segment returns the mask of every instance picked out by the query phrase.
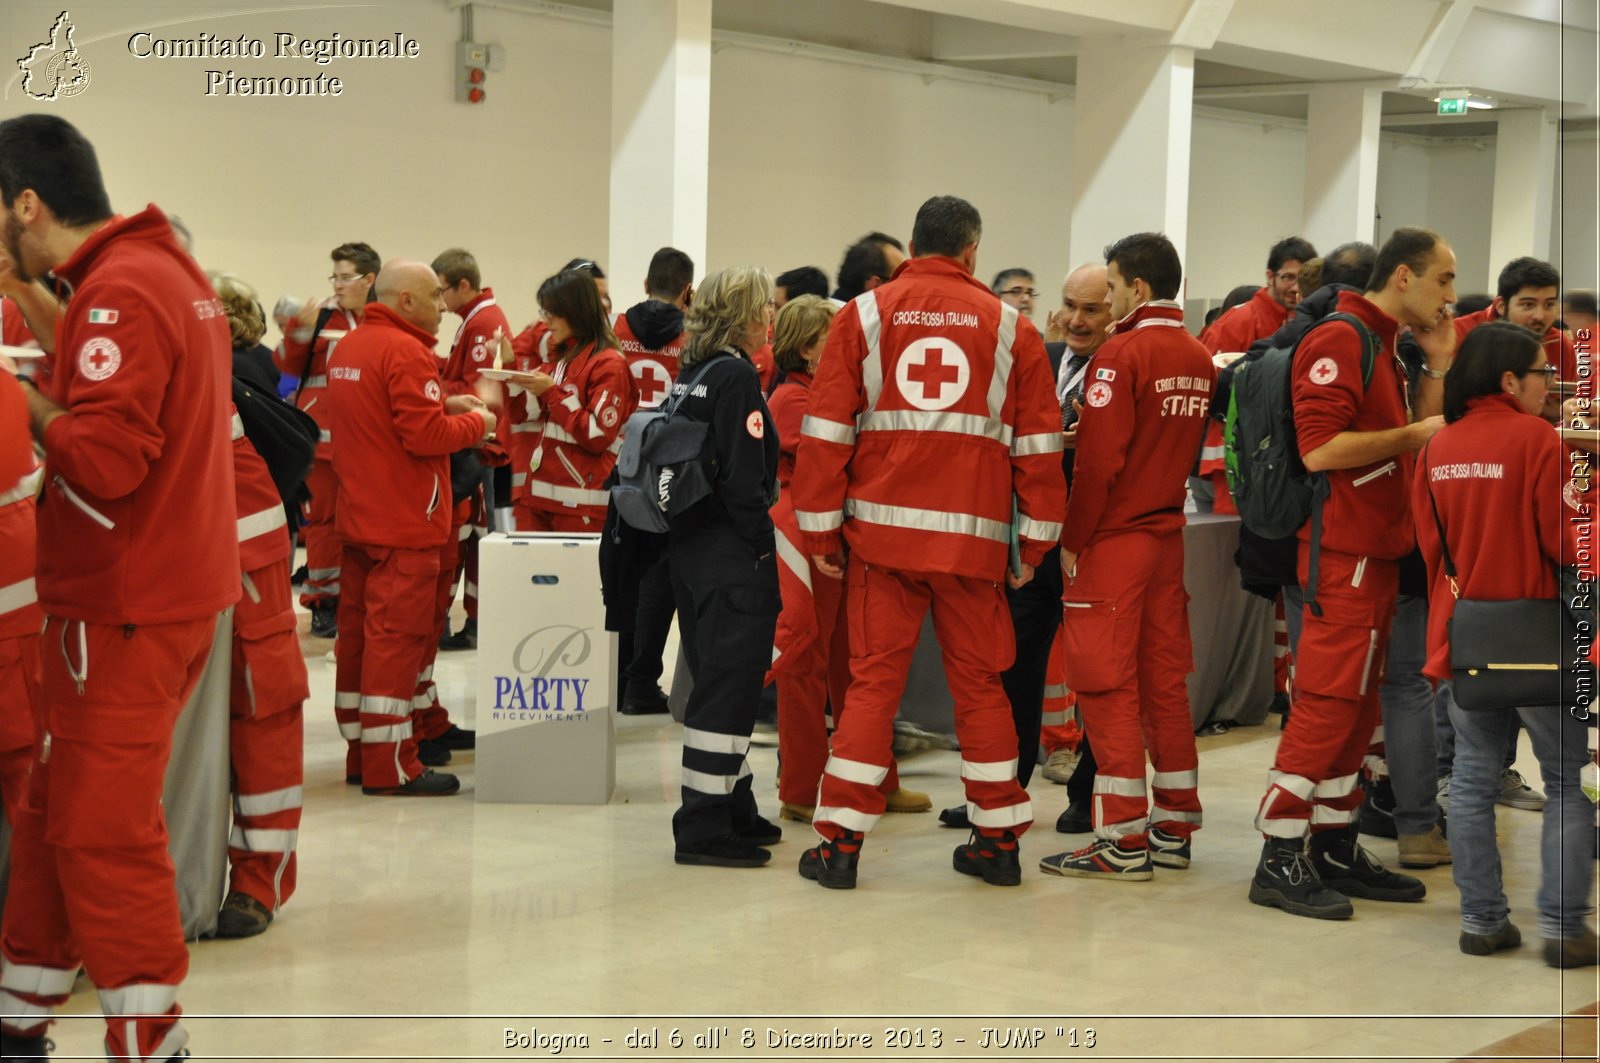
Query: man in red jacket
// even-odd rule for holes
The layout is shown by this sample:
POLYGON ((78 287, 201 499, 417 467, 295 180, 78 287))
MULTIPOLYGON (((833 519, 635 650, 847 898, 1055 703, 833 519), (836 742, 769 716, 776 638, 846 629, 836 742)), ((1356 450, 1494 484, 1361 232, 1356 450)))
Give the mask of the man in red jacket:
POLYGON ((1062 876, 1134 880, 1151 878, 1153 862, 1179 869, 1189 866, 1192 834, 1202 823, 1196 787, 1198 764, 1185 680, 1193 666, 1184 583, 1183 514, 1187 477, 1203 434, 1216 372, 1207 353, 1183 328, 1183 310, 1176 301, 1183 270, 1176 249, 1164 235, 1143 232, 1123 238, 1105 250, 1114 331, 1088 365, 1070 503, 1061 540, 1068 684, 1074 691, 1097 757, 1091 817, 1097 841, 1083 849, 1043 858, 1040 870, 1062 876), (1146 798, 1146 751, 1154 765, 1154 808, 1146 798))
POLYGON ((220 303, 196 263, 178 247, 165 216, 153 206, 132 217, 113 216, 93 148, 74 127, 54 115, 30 114, 0 123, 0 201, 6 210, 4 242, 22 280, 53 272, 59 300, 71 294, 55 330, 52 396, 27 391, 29 426, 45 452, 48 493, 39 508, 37 595, 45 615, 38 742, 24 808, 13 826, 11 881, 0 936, 0 1005, 8 1054, 43 1056, 50 1013, 68 997, 81 963, 99 990, 109 1058, 147 1060, 187 1055, 176 997, 188 963, 161 804, 173 728, 207 661, 218 615, 239 596, 239 563, 228 428, 229 332, 220 303), (172 578, 172 559, 182 557, 183 579, 172 578))
MULTIPOLYGON (((491 288, 483 286, 476 257, 464 249, 452 248, 438 255, 431 264, 442 286, 445 308, 462 319, 453 339, 442 375, 446 395, 486 395, 498 418, 505 407, 503 386, 480 378, 482 370, 496 368, 497 336, 512 336, 512 329, 491 288)), ((475 496, 453 508, 450 538, 446 543, 441 591, 445 637, 438 648, 448 650, 475 649, 477 641, 478 583, 478 541, 489 533, 493 511, 503 500, 493 498, 491 469, 486 467, 475 496), (466 620, 460 632, 448 635, 448 614, 458 577, 464 578, 463 597, 466 620)), ((473 741, 457 728, 448 739, 420 732, 419 739, 441 741, 449 748, 472 748, 473 741)), ((431 656, 423 680, 433 702, 438 700, 431 679, 431 656)))
POLYGON ((435 272, 422 262, 394 261, 383 267, 376 280, 377 302, 369 306, 361 327, 341 346, 338 360, 329 370, 328 403, 340 442, 334 451, 334 472, 339 484, 337 531, 343 547, 335 711, 347 741, 347 779, 371 795, 442 796, 459 791, 457 777, 422 769, 412 729, 413 695, 424 655, 437 636, 435 606, 442 548, 451 524, 449 454, 493 437, 496 416, 478 397, 467 395, 445 397, 432 345, 445 306, 435 272))
POLYGON ((1336 309, 1361 321, 1326 320, 1301 340, 1294 355, 1292 394, 1299 449, 1307 471, 1325 475, 1329 491, 1322 506, 1320 548, 1312 571, 1312 519, 1300 531, 1299 577, 1306 596, 1298 651, 1294 710, 1284 731, 1255 824, 1267 838, 1249 893, 1252 902, 1315 918, 1345 919, 1353 913, 1348 897, 1412 902, 1426 895, 1420 880, 1388 871, 1356 841, 1355 811, 1360 804, 1359 771, 1380 712, 1380 681, 1398 589, 1398 562, 1415 544, 1407 493, 1413 455, 1442 425, 1442 381, 1456 345, 1447 307, 1454 301, 1455 255, 1443 238, 1426 229, 1401 228, 1381 248, 1366 294, 1342 291, 1336 309), (1409 325, 1427 356, 1414 402, 1394 348, 1400 326, 1409 325))
POLYGON ((880 788, 891 762, 892 724, 924 617, 931 609, 955 706, 972 838, 954 851, 955 869, 1000 886, 1021 882, 1017 838, 1032 822, 1032 807, 1016 776, 1017 743, 1009 703, 998 678, 1014 659, 1009 612, 1001 585, 1014 535, 1021 555, 1007 580, 1021 587, 1059 536, 1065 497, 1061 422, 1042 340, 1034 326, 972 277, 982 222, 974 206, 956 197, 940 196, 924 202, 917 215, 908 259, 888 282, 860 294, 835 316, 809 404, 792 484, 803 545, 825 576, 845 576, 852 680, 823 777, 813 823, 824 842, 801 856, 800 874, 830 888, 854 888, 862 839, 886 808, 880 788))
POLYGON ((1557 367, 1559 380, 1576 382, 1578 369, 1574 346, 1570 338, 1555 325, 1560 315, 1559 299, 1561 280, 1559 272, 1548 262, 1525 256, 1508 263, 1498 276, 1496 297, 1491 305, 1483 310, 1454 319, 1455 331, 1458 345, 1475 328, 1490 321, 1506 320, 1530 330, 1542 342, 1549 364, 1557 367))
POLYGON ((305 307, 296 319, 278 322, 284 334, 273 358, 281 371, 302 378, 295 396, 296 405, 317 420, 321 430, 313 467, 305 483, 312 497, 303 508, 307 574, 299 602, 312 612, 311 634, 328 639, 336 635, 336 615, 341 588, 339 563, 341 551, 336 532, 335 503, 338 491, 332 468, 332 439, 325 401, 329 360, 337 343, 360 323, 381 261, 376 251, 364 242, 343 243, 330 252, 333 272, 328 279, 335 289, 332 297, 305 307))

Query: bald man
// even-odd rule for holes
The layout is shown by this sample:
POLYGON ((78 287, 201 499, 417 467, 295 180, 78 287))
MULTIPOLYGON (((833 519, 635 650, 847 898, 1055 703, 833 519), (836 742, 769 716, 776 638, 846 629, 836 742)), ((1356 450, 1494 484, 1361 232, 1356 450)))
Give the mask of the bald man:
POLYGON ((443 547, 450 530, 451 495, 448 454, 491 438, 496 418, 482 401, 471 395, 445 397, 434 351, 435 337, 445 306, 436 273, 421 261, 397 260, 383 266, 375 283, 377 302, 369 306, 361 326, 340 343, 338 362, 329 368, 328 401, 336 429, 333 462, 339 485, 336 528, 343 545, 335 715, 348 742, 346 783, 361 785, 366 795, 445 796, 460 790, 457 777, 423 768, 412 731, 412 697, 425 654, 435 635, 435 602, 443 547))
MULTIPOLYGON (((1017 777, 1023 787, 1029 784, 1043 733, 1052 755, 1064 745, 1059 734, 1065 714, 1061 701, 1053 701, 1049 720, 1045 719, 1046 684, 1060 689, 1060 698, 1066 697, 1062 675, 1050 676, 1051 655, 1061 621, 1063 587, 1058 545, 1049 552, 1030 583, 1006 591, 1017 646, 1014 664, 1000 676, 1012 710, 1018 741, 1017 777)), ((1050 314, 1051 333, 1062 335, 1064 342, 1047 343, 1064 433, 1063 467, 1070 486, 1077 415, 1075 404, 1081 400, 1087 363, 1106 338, 1111 319, 1106 265, 1094 262, 1072 270, 1063 283, 1061 309, 1050 314)), ((1069 786, 1069 807, 1058 820, 1057 829, 1069 833, 1088 829, 1088 802, 1095 764, 1085 741, 1079 747, 1084 756, 1081 767, 1056 762, 1069 786)), ((956 805, 941 812, 940 821, 947 826, 967 828, 966 807, 956 805)))

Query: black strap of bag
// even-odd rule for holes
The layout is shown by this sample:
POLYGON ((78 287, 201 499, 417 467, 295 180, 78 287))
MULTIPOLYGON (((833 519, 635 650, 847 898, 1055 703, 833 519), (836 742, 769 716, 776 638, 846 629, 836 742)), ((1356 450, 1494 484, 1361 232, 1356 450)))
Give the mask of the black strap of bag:
POLYGON ((293 401, 293 405, 298 408, 300 398, 310 371, 316 343, 322 332, 334 313, 334 309, 330 307, 324 307, 319 310, 307 348, 307 359, 305 369, 301 376, 296 388, 293 401))
POLYGON ((1453 597, 1459 601, 1460 595, 1458 577, 1458 572, 1449 549, 1443 524, 1439 514, 1437 503, 1431 484, 1431 468, 1428 457, 1428 452, 1432 440, 1422 450, 1423 475, 1438 536, 1444 568, 1453 597))

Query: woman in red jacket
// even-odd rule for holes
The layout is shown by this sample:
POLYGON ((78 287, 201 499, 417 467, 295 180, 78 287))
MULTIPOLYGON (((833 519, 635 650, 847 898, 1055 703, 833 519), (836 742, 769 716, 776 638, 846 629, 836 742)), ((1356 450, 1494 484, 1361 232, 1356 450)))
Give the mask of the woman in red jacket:
MULTIPOLYGON (((778 313, 772 346, 777 368, 787 375, 768 400, 773 426, 778 436, 780 498, 770 512, 776 529, 783 611, 779 615, 773 673, 778 692, 781 818, 810 823, 828 753, 829 705, 840 708, 850 680, 847 644, 844 640, 843 580, 822 574, 800 547, 800 534, 787 488, 793 471, 813 375, 823 352, 835 307, 830 301, 810 294, 789 300, 778 313)), ((892 763, 881 787, 888 812, 926 812, 933 806, 928 794, 900 788, 896 767, 892 763)))
POLYGON ((621 448, 620 431, 637 404, 636 389, 610 325, 594 278, 587 271, 572 268, 547 279, 538 290, 541 317, 548 328, 549 340, 534 347, 542 356, 526 378, 516 381, 527 394, 524 425, 513 425, 513 432, 530 432, 534 439, 526 465, 513 471, 526 474, 525 489, 516 497, 517 530, 553 532, 601 532, 610 495, 604 486, 621 448))
MULTIPOLYGON (((1563 500, 1569 464, 1558 436, 1540 416, 1552 371, 1537 338, 1519 326, 1496 323, 1476 328, 1464 341, 1445 380, 1445 424, 1418 459, 1411 500, 1419 541, 1429 569, 1430 591, 1427 674, 1440 682, 1451 678, 1449 626, 1457 598, 1496 600, 1557 598, 1568 510, 1563 500), (1442 562, 1441 531, 1458 572, 1454 588, 1442 562)), ((1586 723, 1560 707, 1466 711, 1446 698, 1457 737, 1448 827, 1462 914, 1459 948, 1470 955, 1486 955, 1521 944, 1503 889, 1494 813, 1508 732, 1519 716, 1527 730, 1547 788, 1541 847, 1542 874, 1537 906, 1546 963, 1557 968, 1596 964, 1596 934, 1588 925, 1594 865, 1591 853, 1594 807, 1581 792, 1579 774, 1588 754, 1586 723)))

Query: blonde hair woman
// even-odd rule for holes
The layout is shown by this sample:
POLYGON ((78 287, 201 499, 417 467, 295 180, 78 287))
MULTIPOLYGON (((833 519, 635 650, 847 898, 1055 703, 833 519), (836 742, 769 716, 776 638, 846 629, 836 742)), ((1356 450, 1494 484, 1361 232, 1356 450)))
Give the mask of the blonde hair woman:
POLYGON ((676 415, 708 425, 705 453, 712 493, 676 518, 668 534, 668 554, 678 599, 678 615, 695 684, 685 711, 681 806, 673 819, 677 863, 756 868, 769 860, 765 846, 781 841, 781 831, 757 812, 746 757, 765 672, 769 666, 779 602, 773 528, 768 512, 777 488, 778 443, 750 354, 763 345, 771 322, 772 280, 764 268, 740 267, 712 273, 699 286, 685 322, 687 337, 673 394, 678 403, 676 415))
POLYGON ((235 274, 224 272, 211 272, 209 276, 228 320, 233 350, 233 374, 266 394, 276 395, 281 375, 274 363, 271 350, 260 343, 266 331, 266 315, 260 304, 255 289, 235 274))

